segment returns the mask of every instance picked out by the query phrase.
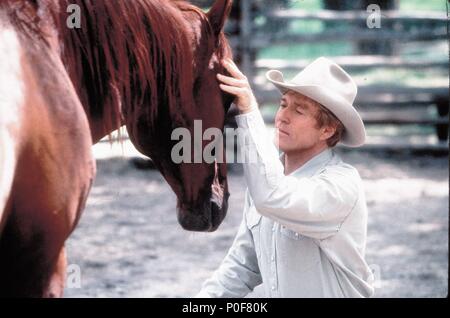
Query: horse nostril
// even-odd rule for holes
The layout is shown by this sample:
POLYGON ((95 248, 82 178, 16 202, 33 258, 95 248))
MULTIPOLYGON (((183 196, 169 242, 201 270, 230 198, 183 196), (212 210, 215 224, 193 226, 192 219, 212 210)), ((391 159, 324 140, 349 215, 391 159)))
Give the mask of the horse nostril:
POLYGON ((178 221, 184 230, 190 231, 201 232, 206 232, 210 231, 211 225, 211 218, 209 212, 206 217, 203 210, 201 213, 195 213, 189 210, 178 210, 178 221))
POLYGON ((210 200, 205 202, 202 208, 194 210, 188 209, 179 209, 177 214, 179 223, 182 227, 184 229, 188 231, 205 232, 212 232, 216 230, 222 222, 225 217, 227 209, 227 199, 219 204, 215 200, 210 200))

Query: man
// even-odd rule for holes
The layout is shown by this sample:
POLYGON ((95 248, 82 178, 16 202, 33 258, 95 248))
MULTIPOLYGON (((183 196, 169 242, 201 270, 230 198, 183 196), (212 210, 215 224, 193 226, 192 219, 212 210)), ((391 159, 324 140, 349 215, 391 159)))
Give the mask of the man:
POLYGON ((275 119, 277 131, 275 143, 284 154, 280 161, 275 145, 271 142, 248 81, 232 61, 228 60, 224 65, 232 77, 217 75, 222 90, 236 96, 235 103, 241 113, 236 118, 239 127, 245 130, 249 137, 245 147, 256 152, 257 161, 244 163, 244 173, 248 188, 246 195, 243 220, 233 244, 218 270, 203 285, 198 297, 243 297, 263 282, 265 297, 370 297, 373 293, 373 274, 364 259, 366 241, 367 211, 361 179, 356 169, 342 161, 332 149, 338 142, 351 147, 361 146, 365 140, 364 124, 353 106, 357 88, 350 76, 340 66, 325 58, 319 58, 308 66, 290 82, 284 82, 282 73, 274 70, 267 73, 267 77, 283 94, 278 112, 275 119))

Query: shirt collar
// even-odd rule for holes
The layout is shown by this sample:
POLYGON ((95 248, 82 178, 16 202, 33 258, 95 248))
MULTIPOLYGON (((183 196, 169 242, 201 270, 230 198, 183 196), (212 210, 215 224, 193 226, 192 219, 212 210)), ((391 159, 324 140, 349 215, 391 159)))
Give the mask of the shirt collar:
MULTIPOLYGON (((290 176, 303 177, 308 177, 312 176, 320 169, 330 162, 333 156, 333 151, 331 148, 327 148, 312 158, 300 167, 291 173, 290 176)), ((284 166, 284 152, 280 158, 284 166)))

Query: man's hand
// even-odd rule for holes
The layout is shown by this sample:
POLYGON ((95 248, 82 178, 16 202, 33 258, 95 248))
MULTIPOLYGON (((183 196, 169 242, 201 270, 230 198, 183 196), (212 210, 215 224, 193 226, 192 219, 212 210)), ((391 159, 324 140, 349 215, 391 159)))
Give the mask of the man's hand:
POLYGON ((232 77, 225 76, 221 74, 217 75, 218 80, 221 82, 220 87, 223 91, 236 96, 234 103, 237 107, 241 114, 249 113, 253 110, 258 108, 257 102, 247 78, 239 69, 231 59, 227 59, 223 61, 223 65, 231 75, 232 77))

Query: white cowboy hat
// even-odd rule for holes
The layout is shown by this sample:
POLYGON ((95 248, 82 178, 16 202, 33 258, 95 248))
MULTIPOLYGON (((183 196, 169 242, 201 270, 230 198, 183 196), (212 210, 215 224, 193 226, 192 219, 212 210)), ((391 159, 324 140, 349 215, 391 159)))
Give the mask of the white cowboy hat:
POLYGON ((289 82, 284 81, 282 72, 275 70, 268 71, 266 75, 267 79, 271 82, 284 94, 290 90, 300 93, 318 102, 329 110, 341 121, 345 128, 342 138, 340 142, 344 145, 351 147, 358 147, 364 145, 366 134, 364 124, 360 116, 354 107, 353 103, 357 94, 357 87, 350 75, 334 62, 324 57, 320 57, 310 64, 289 82))

